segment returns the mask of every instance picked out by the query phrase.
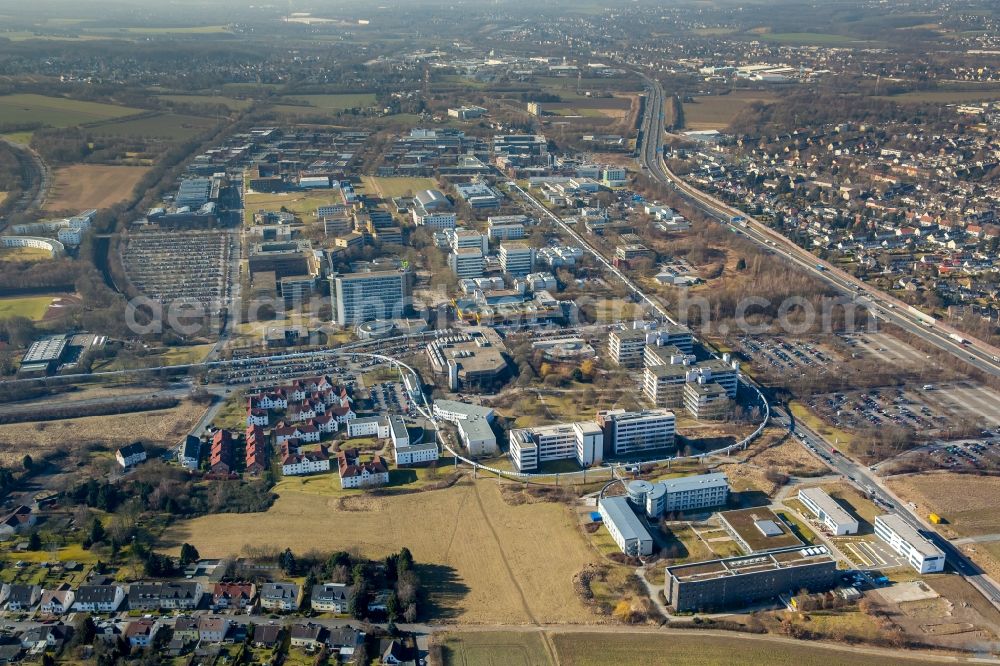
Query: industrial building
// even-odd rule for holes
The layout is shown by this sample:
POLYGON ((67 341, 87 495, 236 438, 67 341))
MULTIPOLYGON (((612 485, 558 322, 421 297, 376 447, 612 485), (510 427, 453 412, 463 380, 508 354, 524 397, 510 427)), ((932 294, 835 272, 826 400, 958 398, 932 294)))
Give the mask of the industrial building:
POLYGON ((874 527, 875 534, 888 544, 893 550, 903 557, 917 571, 922 574, 943 571, 946 558, 944 552, 932 543, 909 524, 899 514, 886 514, 876 517, 874 527))
POLYGON ((333 300, 333 309, 337 323, 342 326, 353 326, 366 321, 375 320, 397 319, 403 316, 408 304, 410 284, 407 272, 402 270, 386 270, 336 274, 331 277, 331 293, 333 300))
POLYGON ((43 337, 33 342, 23 356, 18 371, 21 375, 34 374, 47 374, 55 371, 66 354, 69 338, 64 334, 43 337))
POLYGON ((821 488, 806 488, 798 490, 798 498, 835 537, 857 533, 859 528, 858 521, 854 518, 833 498, 821 488))
POLYGON ((629 505, 629 501, 624 497, 603 497, 599 503, 599 512, 605 526, 623 553, 632 557, 643 557, 653 553, 653 540, 648 531, 629 505))
POLYGON ((697 612, 744 606, 786 593, 792 594, 804 589, 813 592, 827 591, 837 584, 840 576, 836 563, 824 546, 802 548, 798 547, 779 549, 756 555, 679 565, 666 568, 665 594, 668 603, 676 612, 697 612))

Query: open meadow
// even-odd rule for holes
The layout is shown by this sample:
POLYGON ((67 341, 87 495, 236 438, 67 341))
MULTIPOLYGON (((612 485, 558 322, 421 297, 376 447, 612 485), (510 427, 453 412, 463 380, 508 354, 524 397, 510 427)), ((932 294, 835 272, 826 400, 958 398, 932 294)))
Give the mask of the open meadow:
POLYGON ((602 666, 609 663, 624 666, 644 666, 650 664, 700 666, 876 666, 890 663, 905 666, 920 666, 942 663, 948 658, 905 656, 896 651, 849 647, 813 642, 795 641, 787 638, 745 634, 737 635, 714 631, 695 630, 681 631, 619 628, 588 632, 563 629, 494 632, 462 631, 437 635, 434 640, 443 647, 444 666, 557 666, 602 666))
POLYGON ((107 122, 91 127, 91 131, 96 135, 131 138, 156 139, 170 141, 184 141, 199 136, 215 126, 217 119, 181 114, 166 113, 145 115, 138 118, 107 122))
MULTIPOLYGON (((0 299, 0 319, 15 316, 23 316, 35 321, 41 321, 55 297, 50 295, 15 297, 0 299)), ((18 260, 24 259, 18 256, 18 260)))
POLYGON ((412 549, 438 618, 470 623, 591 622, 596 618, 574 592, 573 577, 594 559, 569 508, 557 503, 506 504, 494 480, 464 481, 448 489, 395 496, 324 497, 313 494, 285 491, 266 513, 212 515, 174 524, 164 536, 163 547, 174 553, 184 541, 194 544, 203 556, 213 557, 239 553, 245 545, 258 543, 258 535, 268 535, 269 544, 279 548, 330 551, 350 547, 366 557, 380 558, 405 546, 412 549))
POLYGON ((377 195, 384 198, 390 198, 404 196, 408 193, 415 194, 421 190, 438 188, 435 180, 431 178, 411 177, 384 177, 362 176, 366 193, 377 195))
POLYGON ((328 190, 269 193, 261 193, 249 191, 245 196, 245 209, 246 223, 251 224, 253 220, 253 215, 260 210, 271 211, 277 211, 284 209, 297 215, 305 222, 315 219, 316 209, 320 206, 336 203, 340 201, 337 190, 329 189, 328 190))
POLYGON ((997 499, 1000 495, 1000 477, 959 474, 948 472, 925 473, 892 477, 887 482, 890 488, 901 497, 916 504, 919 513, 925 516, 933 511, 945 520, 939 528, 942 533, 951 538, 975 536, 1000 533, 1000 513, 997 509, 997 499))
POLYGON ((101 122, 137 114, 142 110, 109 104, 31 94, 13 94, 0 96, 0 124, 40 123, 56 127, 65 127, 82 124, 101 122))
POLYGON ((720 130, 726 128, 743 108, 756 101, 769 102, 776 100, 776 96, 769 92, 745 90, 735 90, 725 95, 696 96, 692 102, 684 102, 683 107, 685 130, 720 130))
POLYGON ((149 171, 148 167, 78 164, 53 170, 53 182, 45 202, 44 211, 75 211, 106 208, 127 198, 141 179, 149 171))

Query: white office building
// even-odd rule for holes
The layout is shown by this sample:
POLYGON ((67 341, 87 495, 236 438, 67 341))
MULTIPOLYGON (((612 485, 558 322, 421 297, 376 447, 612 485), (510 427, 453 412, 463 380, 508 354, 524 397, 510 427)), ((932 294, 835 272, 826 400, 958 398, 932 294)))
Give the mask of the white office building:
POLYGON ((597 422, 603 427, 605 437, 616 456, 672 447, 675 441, 676 418, 672 411, 665 409, 654 409, 637 412, 629 412, 621 409, 598 412, 597 422))
POLYGON ((728 479, 724 473, 710 473, 670 479, 651 484, 652 488, 644 497, 644 505, 647 515, 653 518, 657 518, 663 515, 678 512, 690 512, 725 505, 728 499, 729 491, 728 479))
POLYGON ((457 217, 455 213, 451 212, 435 210, 428 210, 418 205, 411 208, 411 216, 416 226, 424 226, 436 230, 455 229, 457 222, 457 217))
POLYGON ((332 277, 333 310, 338 324, 342 326, 352 326, 372 320, 402 319, 409 293, 409 282, 406 272, 395 270, 338 274, 332 277))
POLYGON ((835 537, 857 533, 859 528, 858 521, 833 498, 820 488, 804 488, 799 491, 798 498, 835 537))
POLYGON ((632 557, 640 557, 652 554, 653 550, 653 540, 648 531, 631 508, 628 501, 625 497, 606 497, 601 500, 599 506, 599 512, 605 526, 623 553, 632 557))
POLYGON ((495 411, 491 408, 478 406, 451 400, 435 400, 433 406, 433 412, 436 417, 452 423, 456 426, 459 438, 465 448, 471 456, 492 455, 498 451, 496 436, 490 424, 495 417, 495 411))
POLYGON ((584 467, 599 463, 603 458, 603 432, 594 422, 578 422, 511 430, 509 454, 518 470, 524 472, 536 470, 541 463, 558 460, 575 459, 580 466, 584 467))
POLYGON ((462 279, 473 279, 482 277, 484 273, 485 261, 482 250, 477 247, 461 247, 453 250, 448 256, 448 262, 450 268, 457 278, 462 279))
POLYGON ((923 536, 897 514, 886 514, 876 517, 874 528, 875 534, 883 540, 896 552, 901 556, 917 571, 922 574, 943 571, 945 563, 945 553, 923 536))
POLYGON ((499 250, 499 257, 501 266, 504 272, 513 277, 525 277, 533 271, 535 255, 535 249, 523 243, 515 243, 501 242, 499 250))

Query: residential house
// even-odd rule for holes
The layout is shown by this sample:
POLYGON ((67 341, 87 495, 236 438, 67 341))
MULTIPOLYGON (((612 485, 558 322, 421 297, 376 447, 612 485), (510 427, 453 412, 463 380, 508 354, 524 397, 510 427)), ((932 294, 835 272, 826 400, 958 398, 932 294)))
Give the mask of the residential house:
POLYGON ((325 449, 319 451, 295 452, 290 451, 282 460, 282 473, 286 476, 293 476, 324 472, 330 471, 330 460, 329 455, 325 449))
POLYGON ((76 592, 73 610, 80 612, 101 613, 112 613, 118 610, 125 598, 125 592, 124 587, 116 584, 81 585, 76 592))
POLYGON ((260 589, 260 604, 261 608, 268 610, 293 611, 299 609, 300 599, 300 593, 299 586, 292 583, 272 582, 263 584, 260 589))
POLYGON ((199 619, 192 617, 180 617, 175 620, 173 634, 173 640, 178 642, 181 647, 198 642, 200 638, 199 629, 199 619))
POLYGON ((330 629, 327 634, 326 643, 333 653, 339 655, 340 659, 344 662, 350 661, 354 654, 355 649, 362 644, 365 634, 357 630, 350 627, 344 627, 330 629))
POLYGON ((218 430, 213 434, 210 455, 210 468, 212 473, 218 475, 227 476, 233 472, 235 467, 234 446, 232 435, 229 431, 223 430, 218 430))
POLYGON ((178 450, 178 461, 184 468, 195 470, 198 468, 201 454, 201 439, 193 435, 187 435, 178 450))
POLYGON ((160 627, 159 623, 149 619, 141 619, 130 622, 125 629, 125 637, 133 648, 144 648, 149 646, 158 631, 160 627))
POLYGON ((247 426, 245 441, 246 473, 255 476, 262 474, 268 468, 269 462, 268 450, 266 438, 263 430, 259 425, 247 426))
POLYGON ((282 626, 274 624, 267 624, 265 625, 257 625, 254 629, 252 640, 254 646, 260 648, 275 648, 280 642, 282 630, 282 626))
POLYGON ((216 583, 213 589, 212 598, 212 605, 213 609, 244 609, 250 606, 256 596, 256 586, 251 583, 216 583))
POLYGON ((397 639, 382 639, 380 642, 380 664, 388 666, 417 666, 413 649, 397 639))
POLYGON ((374 456, 371 461, 361 462, 357 450, 343 450, 338 453, 338 468, 342 488, 352 488, 375 487, 387 484, 389 480, 388 468, 379 454, 374 456))
POLYGON ((10 611, 25 611, 30 610, 36 606, 40 601, 42 589, 37 585, 9 584, 4 583, 0 589, 0 604, 10 611))
POLYGON ((198 626, 199 640, 204 643, 221 643, 226 637, 229 630, 230 622, 228 619, 220 617, 200 617, 198 621, 198 626))
POLYGON ((8 536, 34 526, 37 520, 36 515, 32 512, 31 508, 25 505, 20 505, 4 517, 0 522, 0 536, 8 536))
POLYGON ((196 610, 199 604, 203 593, 201 583, 197 582, 172 582, 135 583, 129 586, 128 596, 129 608, 135 610, 152 610, 167 609, 196 610))
POLYGON ((136 442, 127 446, 119 448, 116 452, 116 459, 121 467, 127 470, 146 460, 147 456, 145 449, 140 442, 136 442))
POLYGON ((62 615, 68 612, 72 608, 75 598, 75 594, 73 590, 69 589, 61 589, 57 590, 47 590, 43 591, 40 599, 40 610, 43 614, 54 615, 62 615))
POLYGON ((349 598, 349 588, 346 584, 340 583, 325 583, 316 585, 312 588, 311 601, 311 606, 313 610, 324 612, 329 612, 343 614, 348 612, 349 598))
POLYGON ((70 635, 70 628, 64 624, 41 625, 27 630, 21 636, 21 646, 33 652, 38 653, 48 650, 60 651, 70 635))
POLYGON ((302 648, 309 650, 319 650, 323 645, 326 631, 324 627, 318 624, 310 623, 297 623, 290 626, 290 646, 302 648))

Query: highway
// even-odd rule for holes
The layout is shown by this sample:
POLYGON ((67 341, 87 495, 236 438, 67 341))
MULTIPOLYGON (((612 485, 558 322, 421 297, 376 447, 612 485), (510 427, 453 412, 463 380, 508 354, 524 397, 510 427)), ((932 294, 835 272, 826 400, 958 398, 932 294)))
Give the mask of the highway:
POLYGON ((693 207, 803 269, 841 294, 869 308, 877 319, 891 323, 949 353, 975 368, 991 375, 1000 376, 1000 350, 943 324, 913 309, 905 303, 863 282, 807 251, 745 213, 695 188, 671 172, 663 159, 661 139, 663 135, 664 91, 657 81, 646 78, 648 93, 642 125, 642 142, 638 149, 640 165, 653 177, 672 189, 693 207), (968 344, 959 343, 952 335, 968 340, 968 344), (734 217, 742 217, 746 224, 732 221, 734 217))
MULTIPOLYGON (((938 324, 928 327, 903 304, 882 294, 815 257, 743 213, 685 183, 667 168, 661 153, 661 146, 664 94, 659 83, 647 78, 648 94, 642 126, 642 140, 638 150, 640 164, 656 179, 672 188, 694 207, 804 269, 838 290, 860 300, 871 308, 880 319, 891 322, 957 356, 971 365, 991 374, 1000 375, 1000 366, 994 361, 988 346, 978 343, 972 347, 959 344, 937 329, 938 324), (730 221, 738 215, 747 219, 747 227, 730 221)), ((872 470, 843 455, 821 436, 796 421, 790 413, 780 406, 772 406, 771 423, 785 427, 809 450, 835 471, 847 478, 869 496, 880 508, 897 513, 912 526, 928 536, 942 550, 953 567, 996 607, 1000 610, 1000 586, 987 576, 954 545, 939 535, 908 506, 892 493, 872 470)))

